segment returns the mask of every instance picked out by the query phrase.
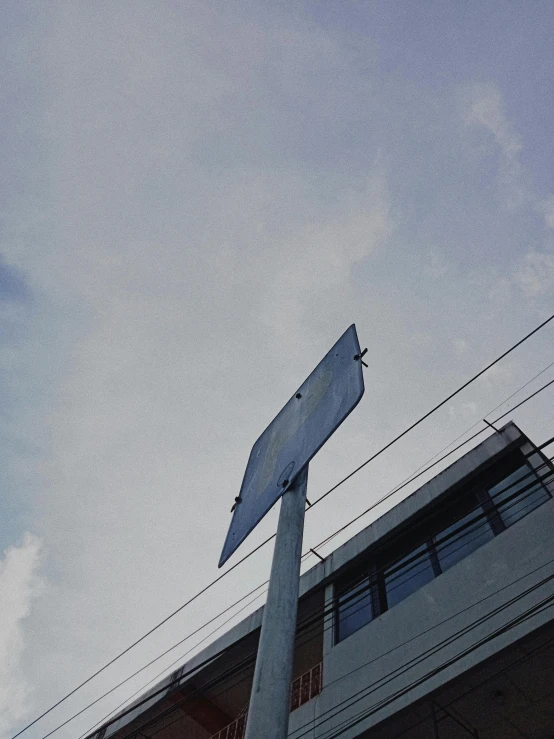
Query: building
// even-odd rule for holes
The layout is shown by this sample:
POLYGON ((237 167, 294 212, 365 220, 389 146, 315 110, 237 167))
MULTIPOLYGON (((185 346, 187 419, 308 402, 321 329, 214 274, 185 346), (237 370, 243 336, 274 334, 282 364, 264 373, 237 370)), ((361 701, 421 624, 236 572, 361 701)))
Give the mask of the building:
MULTIPOLYGON (((536 446, 511 422, 485 440, 305 573, 301 580, 289 733, 291 739, 373 738, 455 739, 473 736, 483 739, 553 739, 554 727, 554 467, 541 448, 536 446)), ((262 615, 261 607, 177 670, 89 738, 242 739, 262 615)))

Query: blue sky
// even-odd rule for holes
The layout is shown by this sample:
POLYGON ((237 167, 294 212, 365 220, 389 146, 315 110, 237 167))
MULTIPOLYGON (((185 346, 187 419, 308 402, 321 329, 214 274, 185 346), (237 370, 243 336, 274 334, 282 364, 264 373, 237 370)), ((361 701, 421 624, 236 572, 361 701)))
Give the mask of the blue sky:
MULTIPOLYGON (((310 467, 310 487, 314 498, 554 311, 553 83, 551 56, 554 10, 550 2, 441 3, 437 2, 192 2, 9 0, 2 5, 2 167, 0 171, 0 300, 2 469, 0 582, 8 597, 0 628, 0 738, 12 733, 214 577, 228 518, 253 441, 351 322, 368 348, 367 393, 362 403, 310 467)), ((550 326, 505 361, 307 517, 305 542, 311 546, 383 494, 553 360, 550 326)), ((266 577, 270 553, 265 551, 27 734, 35 739, 266 577)), ((536 443, 552 435, 551 389, 513 415, 536 443)), ((127 696, 124 689, 58 733, 61 738, 79 734, 127 696)), ((276 527, 274 510, 252 537, 252 547, 276 527)), ((553 377, 550 369, 530 389, 553 377)))

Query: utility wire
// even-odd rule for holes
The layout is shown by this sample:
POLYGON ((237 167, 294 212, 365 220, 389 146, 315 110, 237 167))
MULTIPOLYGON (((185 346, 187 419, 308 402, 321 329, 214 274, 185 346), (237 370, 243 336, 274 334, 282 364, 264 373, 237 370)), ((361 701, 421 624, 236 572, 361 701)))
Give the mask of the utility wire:
MULTIPOLYGON (((372 688, 382 687, 378 683, 385 684, 389 682, 405 672, 413 666, 419 663, 428 657, 431 653, 435 653, 450 643, 452 643, 462 635, 472 630, 536 590, 554 579, 554 573, 531 586, 526 590, 510 599, 483 616, 479 618, 455 632, 441 642, 434 645, 409 663, 408 666, 403 665, 402 668, 398 668, 391 673, 388 673, 377 681, 377 683, 373 683, 347 699, 342 701, 327 712, 328 713, 360 695, 351 705, 360 700, 369 692, 367 688, 372 688)), ((133 727, 132 731, 121 737, 121 739, 130 739, 135 733, 158 723, 169 716, 181 705, 199 695, 201 691, 206 689, 206 685, 201 688, 194 690, 175 703, 171 708, 162 710, 142 723, 137 727, 133 727)), ((406 642, 397 646, 385 654, 371 660, 366 664, 371 664, 375 659, 379 659, 431 630, 456 617, 509 587, 525 577, 528 577, 552 562, 553 559, 539 567, 487 596, 458 612, 442 622, 436 624, 432 627, 424 632, 422 632, 406 642)), ((228 678, 233 671, 238 671, 231 668, 208 684, 208 688, 214 687, 214 682, 228 678)), ((532 608, 540 606, 544 602, 554 600, 554 595, 552 595, 532 608)), ((366 665, 361 665, 345 675, 341 679, 356 671, 366 665)), ((255 653, 250 657, 243 661, 249 660, 252 664, 255 658, 255 653)), ((294 733, 300 731, 309 725, 307 724, 297 729, 294 733)), ((346 709, 342 709, 336 712, 329 718, 331 718, 346 709)), ((175 721, 165 725, 160 730, 172 725, 175 721)), ((505 625, 496 631, 507 630, 505 625)), ((239 666, 240 670, 245 666, 242 662, 239 666)), ((490 639, 490 635, 481 641, 486 641, 490 639)), ((181 720, 183 716, 178 716, 176 721, 181 720)), ((521 619, 523 614, 520 614, 516 619, 521 619)), ((309 722, 310 728, 313 729, 312 722, 309 722)), ((235 687, 237 683, 235 683, 229 687, 235 687)), ((226 685, 225 690, 230 688, 226 685)), ((329 719, 325 719, 321 724, 329 719)))
MULTIPOLYGON (((47 734, 43 739, 50 736, 59 729, 66 725, 75 718, 83 713, 98 702, 144 669, 152 664, 172 650, 172 649, 181 644, 204 627, 215 620, 220 616, 232 609, 236 605, 251 595, 262 587, 268 583, 264 582, 234 604, 202 626, 194 632, 178 642, 170 648, 127 678, 75 714, 47 734)), ((141 692, 151 683, 175 664, 180 661, 191 651, 209 638, 214 633, 244 610, 263 593, 259 593, 255 598, 228 619, 224 623, 219 625, 215 630, 205 637, 193 647, 178 658, 172 663, 145 684, 143 687, 136 691, 123 702, 105 716, 102 720, 98 722, 86 732, 83 736, 91 732, 98 724, 103 723, 106 719, 123 705, 133 698, 136 694, 141 692)), ((507 508, 504 504, 503 508, 504 512, 510 507, 521 502, 523 495, 526 491, 531 494, 536 483, 536 481, 543 482, 552 475, 551 471, 547 472, 543 477, 534 474, 539 470, 530 470, 525 477, 520 479, 501 492, 505 492, 511 488, 521 485, 524 479, 531 478, 531 483, 527 484, 525 488, 519 488, 516 493, 505 500, 504 503, 508 502, 512 499, 512 503, 507 508)), ((479 518, 469 523, 475 523, 475 526, 472 525, 468 533, 481 527, 485 521, 479 518)), ((323 616, 324 621, 328 613, 333 613, 333 605, 328 611, 317 615, 314 619, 318 624, 323 616)), ((378 572, 381 572, 390 567, 392 563, 388 563, 379 569, 378 572)), ((302 633, 302 628, 303 624, 299 622, 298 629, 298 634, 302 633)), ((480 510, 479 503, 471 510, 480 510)), ((553 441, 550 440, 540 446, 546 446, 553 441)), ((393 590, 398 586, 393 586, 388 589, 389 592, 393 590)), ((467 545, 467 540, 464 541, 463 546, 467 545)), ((357 593, 356 596, 351 596, 356 598, 361 594, 357 593)), ((480 537, 479 532, 474 538, 480 537)), ((542 467, 549 465, 545 462, 542 467)), ((414 568, 418 563, 414 563, 414 568)), ((323 631, 327 630, 326 626, 323 631)), ((452 550, 449 554, 453 554, 452 550)), ((310 554, 309 551, 305 554, 310 554)))
MULTIPOLYGON (((106 663, 59 700, 15 734, 10 739, 15 739, 44 717, 106 669, 114 663, 203 594, 240 565, 247 559, 273 539, 275 535, 272 535, 219 576, 212 581, 127 647, 106 663)), ((398 435, 320 497, 314 501, 309 510, 329 495, 367 465, 374 460, 462 391, 554 319, 554 313, 552 315, 490 363, 406 429, 398 435)))
MULTIPOLYGON (((430 464, 422 470, 413 475, 375 502, 360 514, 340 528, 313 548, 317 550, 324 545, 330 542, 333 538, 374 509, 379 505, 414 481, 474 439, 489 429, 486 427, 481 429, 435 461, 430 464)), ((508 411, 496 418, 491 424, 495 424, 507 416, 511 414, 517 409, 553 384, 554 380, 551 380, 508 411)))
MULTIPOLYGON (((165 667, 162 671, 152 678, 149 681, 127 698, 115 708, 113 709, 92 727, 86 732, 79 737, 79 739, 83 739, 83 738, 101 724, 123 706, 139 693, 143 692, 148 686, 166 672, 172 667, 179 662, 191 651, 202 643, 208 638, 215 633, 221 628, 234 618, 249 605, 252 601, 236 613, 219 626, 206 637, 199 642, 192 648, 182 655, 169 665, 165 667)), ((95 704, 99 700, 112 692, 137 674, 141 671, 149 666, 155 661, 163 656, 180 644, 192 635, 191 633, 190 635, 176 644, 168 650, 160 655, 154 660, 146 665, 140 670, 136 672, 128 678, 117 685, 94 702, 73 717, 74 718, 88 708, 95 704)), ((513 397, 523 389, 528 386, 531 382, 542 374, 549 368, 554 365, 554 361, 545 368, 538 373, 532 378, 514 392, 494 408, 485 415, 488 415, 495 410, 496 410, 513 397)), ((227 609, 220 614, 221 615, 229 610, 245 599, 255 591, 254 590, 244 596, 227 609)), ((554 437, 553 437, 544 443, 540 445, 537 449, 542 449, 554 442, 554 437)), ((314 547, 314 549, 318 549, 326 543, 339 532, 335 532, 332 536, 322 542, 314 547)), ((465 434, 461 434, 450 444, 445 447, 441 451, 448 448, 453 443, 465 434)), ((309 550, 303 555, 303 559, 310 555, 311 550, 309 550)), ((416 478, 410 477, 403 482, 407 483, 416 478)), ((546 387, 552 383, 548 383, 536 392, 539 392, 546 387)), ((533 393, 533 395, 527 398, 522 402, 525 402, 538 393, 533 393)), ((395 492, 400 489, 398 486, 391 492, 395 492)), ((261 587, 267 584, 267 580, 266 582, 257 587, 261 587)), ((254 600, 264 594, 260 593, 254 600)), ((324 620, 327 614, 325 612, 323 615, 324 620)), ((513 409, 509 409, 508 413, 511 413, 513 409)), ((478 424, 474 424, 469 430, 478 424)), ((324 627, 324 631, 327 630, 328 627, 324 627)), ((357 518, 350 522, 351 523, 358 519, 357 518)), ((456 450, 451 450, 450 454, 456 450)), ((421 469, 421 467, 416 470, 416 472, 421 469)), ((204 627, 204 626, 208 624, 204 624, 200 629, 204 627)), ((207 623, 211 623, 214 619, 207 623)), ((434 457, 430 458, 434 460, 434 457)), ((497 419, 495 422, 499 421, 497 419)))
MULTIPOLYGON (((255 602, 256 600, 268 591, 264 590, 257 595, 244 606, 223 622, 211 632, 193 646, 164 668, 146 683, 129 696, 117 706, 109 712, 92 727, 82 734, 78 739, 82 739, 89 734, 97 727, 102 724, 137 695, 143 692, 149 685, 157 680, 175 665, 180 662, 191 652, 229 623, 237 616, 255 602)), ((89 704, 77 714, 71 716, 67 723, 80 715, 95 704, 100 700, 113 692, 127 681, 159 659, 185 640, 181 640, 157 658, 112 688, 97 699, 93 703, 89 704)), ((64 724, 57 727, 43 738, 44 739, 52 734, 64 725, 64 724)), ((239 601, 235 602, 230 609, 246 598, 244 597, 239 601)), ((263 587, 260 584, 257 589, 263 587)), ((199 628, 204 628, 205 624, 199 628)))
POLYGON ((324 499, 341 485, 374 460, 398 441, 419 425, 431 415, 442 407, 448 402, 500 361, 504 358, 540 329, 554 318, 554 314, 535 329, 476 374, 442 401, 435 406, 387 444, 370 457, 324 494, 314 501, 313 505, 324 499))
MULTIPOLYGON (((508 588, 513 586, 517 582, 528 577, 554 561, 550 560, 539 567, 496 591, 456 613, 402 643, 397 645, 386 652, 376 657, 357 667, 333 681, 324 685, 327 688, 334 683, 339 682, 347 677, 405 646, 411 642, 432 631, 447 622, 455 618, 508 588)), ((554 572, 526 590, 485 615, 472 622, 456 632, 452 634, 440 643, 427 650, 412 661, 415 664, 426 659, 433 650, 437 651, 457 639, 462 635, 472 630, 499 613, 522 598, 546 584, 554 579, 554 572)), ((138 730, 154 725, 170 715, 172 711, 167 709, 160 712, 140 725, 138 730)), ((202 687, 185 696, 185 697, 175 704, 175 708, 192 699, 206 689, 204 685, 202 687)), ((219 693, 211 694, 211 698, 217 698, 221 693, 236 687, 244 679, 226 686, 219 693)), ((313 729, 311 721, 297 729, 292 733, 296 733, 309 726, 313 729)), ((182 719, 182 716, 178 716, 171 724, 166 724, 161 728, 166 729, 174 723, 182 719)), ((391 677, 392 673, 388 673, 380 679, 378 683, 384 680, 388 677, 394 679, 397 675, 391 677)), ((127 739, 138 729, 135 727, 132 731, 121 739, 127 739)), ((363 689, 360 693, 371 687, 375 686, 376 682, 363 689)), ((404 666, 393 671, 395 673, 402 669, 405 671, 404 666)), ((213 683, 210 683, 208 687, 213 688, 213 683)), ((224 677, 230 677, 227 672, 224 677)), ((342 701, 339 706, 347 701, 342 701)), ((554 598, 554 596, 549 596, 549 598, 554 598)))
MULTIPOLYGON (((233 608, 235 604, 227 609, 176 644, 171 647, 142 667, 100 696, 62 723, 43 736, 42 739, 46 739, 69 723, 111 693, 126 683, 138 674, 153 664, 207 625, 215 620, 224 613, 233 608)), ((109 712, 108 716, 130 700, 136 695, 144 690, 148 685, 159 677, 188 654, 203 643, 220 629, 232 620, 260 597, 266 591, 262 591, 244 606, 222 623, 215 629, 194 645, 172 663, 165 668, 141 688, 134 693, 115 709, 109 712)), ((95 725, 101 723, 105 720, 103 719, 95 725)), ((259 586, 255 590, 259 589, 263 586, 259 586)), ((251 591, 249 595, 256 591, 251 591)), ((88 730, 87 734, 92 730, 88 730)))
MULTIPOLYGON (((318 716, 318 727, 361 700, 374 691, 418 665, 430 656, 436 654, 462 636, 464 636, 532 593, 550 582, 554 579, 554 572, 491 611, 466 625, 402 665, 384 675, 376 681, 365 686, 356 693, 351 694, 345 699, 318 716), (343 706, 340 711, 335 710, 343 706)), ((344 679, 367 665, 363 664, 344 674, 340 679, 344 679)), ((308 727, 312 722, 308 722, 294 731, 294 735, 308 727)), ((550 594, 545 600, 549 602, 554 601, 554 594, 550 594)), ((503 624, 499 629, 504 629, 507 624, 503 624)), ((375 661, 371 659, 367 664, 375 661)), ((520 618, 521 614, 514 618, 520 618)))
MULTIPOLYGON (((419 685, 420 685, 470 654, 477 649, 485 644, 506 633, 532 617, 538 615, 551 607, 554 600, 554 596, 550 595, 540 603, 532 607, 522 614, 514 619, 508 624, 482 640, 431 671, 426 675, 416 681, 413 681, 410 685, 394 694, 389 698, 374 706, 366 715, 371 715, 383 707, 392 703, 397 699, 419 685)), ((335 739, 340 736, 348 729, 361 722, 367 716, 365 715, 359 716, 342 730, 337 733, 327 735, 326 739, 335 739)))
MULTIPOLYGON (((109 690, 58 726, 44 737, 48 737, 60 728, 64 726, 75 718, 83 713, 119 687, 167 654, 175 648, 184 642, 225 613, 233 608, 251 595, 257 590, 267 584, 267 581, 260 585, 206 623, 162 653, 128 677, 109 690)), ((86 733, 89 733, 99 723, 101 723, 115 711, 134 697, 138 693, 142 692, 146 687, 183 658, 193 649, 201 644, 210 636, 235 617, 239 613, 244 610, 247 606, 245 606, 232 616, 225 622, 216 628, 211 634, 204 638, 196 645, 165 668, 153 678, 146 683, 145 685, 130 696, 121 704, 111 711, 99 722, 86 733)), ((320 548, 338 533, 369 511, 371 507, 336 532, 325 540, 316 546, 315 549, 320 548)), ((526 402, 554 382, 553 380, 522 401, 521 405, 526 402)), ((398 491, 401 487, 397 487, 391 491, 388 495, 398 491)), ((311 550, 308 550, 303 556, 303 558, 309 556, 311 550)), ((445 457, 454 452, 460 447, 457 447, 448 453, 445 457)), ((372 506, 374 507, 385 499, 379 500, 372 506)), ((541 446, 546 446, 553 441, 550 440, 541 446)), ((514 409, 510 409, 505 415, 512 413, 514 409)), ((503 415, 494 421, 495 424, 503 415)), ((410 480, 402 484, 404 487, 410 480)), ((435 464, 441 461, 444 457, 434 463, 435 464)), ((470 437, 465 443, 475 437, 470 437)), ((256 600, 260 594, 253 600, 256 600)), ((421 474, 428 470, 424 470, 421 474)))
MULTIPOLYGON (((483 418, 474 423, 449 443, 430 458, 413 472, 398 485, 396 489, 400 489, 400 485, 407 483, 413 479, 417 473, 450 448, 450 447, 483 422, 487 423, 486 419, 492 414, 508 402, 554 365, 554 360, 541 370, 493 408, 484 414, 483 418)), ((513 409, 509 409, 510 414, 513 409)), ((487 430, 483 428, 481 432, 487 430)))
MULTIPOLYGON (((297 636, 304 634, 306 630, 312 627, 310 630, 313 634, 319 627, 323 618, 324 623, 327 617, 326 616, 331 614, 334 610, 334 604, 322 613, 316 613, 314 617, 309 616, 304 621, 304 623, 300 622, 297 636)), ((525 488, 516 492, 510 505, 515 505, 521 502, 522 494, 527 490, 531 489, 531 491, 537 480, 542 483, 547 477, 551 477, 552 473, 550 470, 544 477, 536 477, 534 472, 531 470, 525 477, 531 477, 533 481, 525 488)), ((505 492, 505 491, 515 487, 522 482, 523 478, 513 483, 506 488, 501 492, 505 492)), ((299 646, 302 646, 312 639, 310 632, 307 635, 308 638, 301 641, 299 646)), ((390 566, 390 563, 387 564, 380 568, 379 567, 379 572, 382 572, 390 566)), ((250 662, 253 664, 255 657, 255 652, 252 657, 246 665, 247 667, 250 662)), ((125 712, 117 717, 118 720, 127 714, 125 712)), ((95 728, 99 724, 95 724, 95 726, 90 729, 87 734, 95 728)), ((135 705, 128 710, 134 710, 138 707, 135 705)), ((145 700, 150 700, 155 696, 151 695, 145 700)), ((537 569, 540 569, 550 563, 546 563, 537 569)), ((168 686, 164 686, 161 690, 162 693, 168 686)), ((192 697, 187 694, 186 698, 187 700, 192 697)), ((468 543, 466 539, 463 543, 464 546, 468 543)), ((467 608, 472 608, 475 604, 473 604, 467 608)), ((324 627, 324 631, 328 629, 330 627, 324 627)), ((184 676, 180 676, 179 680, 182 680, 184 676)), ((485 600, 491 596, 487 596, 483 599, 485 600)), ((413 638, 416 638, 422 634, 419 634, 413 638)), ((523 578, 519 578, 514 582, 518 581, 523 578)), ((534 573, 529 573, 525 576, 527 576, 534 573)), ((509 498, 504 502, 509 502, 509 498)), ((498 592, 506 588, 501 588, 498 592)), ((199 668, 195 667, 194 670, 195 671, 199 668)), ((241 662, 241 668, 244 666, 241 662)), ((479 508, 478 504, 475 509, 479 508)), ((376 659, 380 659, 382 655, 376 659)), ((241 680, 238 682, 242 682, 245 680, 241 680)), ((229 685, 225 689, 229 689, 229 685)), ((206 686, 203 686, 204 691, 206 686)), ((449 617, 446 621, 451 619, 449 617)), ((514 583, 510 583, 510 585, 514 584, 514 583)), ((460 613, 463 613, 466 609, 460 613)), ((243 679, 249 679, 247 677, 243 679)), ((441 625, 438 624, 434 626, 441 625)), ((358 597, 358 594, 355 596, 358 597)), ((211 659, 213 660, 213 656, 211 659)))
MULTIPOLYGON (((138 727, 136 726, 129 732, 119 739, 130 739, 130 737, 135 735, 137 731, 141 731, 158 723, 172 714, 181 706, 198 696, 202 690, 210 689, 216 684, 222 681, 250 664, 252 664, 255 658, 255 651, 239 664, 219 675, 207 684, 188 693, 179 700, 174 702, 173 706, 163 709, 156 714, 143 721, 138 727)), ((527 593, 517 596, 496 609, 490 614, 477 620, 450 636, 449 639, 455 640, 464 631, 470 630, 487 618, 493 616, 498 610, 509 606, 527 593)), ((529 593, 545 583, 542 581, 529 589, 529 593)), ((178 716, 176 720, 161 728, 167 728, 177 721, 181 720, 183 716, 178 716)), ((420 661, 428 656, 426 652, 419 656, 420 661)), ((379 682, 390 676, 393 673, 389 673, 381 678, 379 682)), ((544 580, 546 581, 551 580, 554 576, 554 573, 544 580)), ((350 700, 350 697, 338 704, 339 706, 350 700)), ((230 687, 236 687, 237 683, 233 683, 230 687)), ((366 686, 365 690, 373 685, 366 686)), ((431 653, 431 649, 425 651, 431 653)), ((211 697, 217 697, 217 693, 211 697)), ((305 727, 299 727, 298 731, 305 727)), ((398 670, 393 671, 398 673, 398 670)), ((225 690, 229 688, 228 685, 225 690)), ((549 597, 554 598, 554 596, 549 597)))
MULTIPOLYGON (((379 701, 342 724, 341 730, 332 734, 327 734, 327 739, 334 739, 369 716, 408 692, 418 685, 422 684, 442 671, 485 644, 506 633, 516 626, 550 607, 554 601, 554 594, 550 594, 542 600, 530 607, 484 637, 415 680, 386 698, 379 701)), ((340 702, 326 713, 330 715, 322 721, 318 721, 316 727, 320 726, 365 698, 371 693, 389 683, 457 639, 480 625, 487 620, 519 600, 518 596, 484 617, 479 619, 425 652, 419 657, 386 675, 380 679, 340 702)), ((300 739, 314 729, 314 722, 312 721, 292 733, 295 734, 303 728, 309 727, 307 731, 297 735, 295 739, 300 739)), ((521 595, 527 595, 535 589, 534 587, 521 595)))
MULTIPOLYGON (((483 419, 485 419, 504 405, 523 390, 530 385, 530 384, 554 365, 554 360, 528 380, 497 405, 484 414, 483 419)), ((482 422, 481 418, 469 427, 418 468, 405 480, 403 480, 401 484, 412 478, 412 476, 447 450, 458 441, 482 422)))
MULTIPOLYGON (((453 703, 469 695, 476 690, 514 667, 543 652, 549 649, 554 643, 554 637, 552 637, 541 644, 526 652, 520 657, 509 664, 502 667, 495 672, 488 675, 477 684, 473 683, 471 687, 442 705, 441 708, 446 708, 451 707, 453 703)), ((395 739, 398 739, 421 724, 426 722, 429 717, 424 717, 400 733, 396 735, 395 739)))
MULTIPOLYGON (((532 493, 537 481, 541 483, 545 481, 552 475, 552 471, 548 471, 545 476, 539 476, 535 474, 537 471, 530 470, 524 478, 521 478, 517 481, 501 492, 505 492, 509 489, 518 486, 520 486, 523 481, 528 478, 531 478, 531 483, 527 484, 525 488, 519 488, 516 492, 515 496, 511 496, 504 501, 504 504, 508 502, 509 503, 511 499, 515 497, 515 501, 513 499, 509 506, 503 506, 504 513, 510 506, 520 503, 523 497, 528 497, 523 495, 523 493, 532 493)), ((103 722, 107 718, 116 710, 133 698, 137 693, 142 692, 146 687, 164 672, 179 661, 186 656, 187 652, 176 660, 155 677, 150 680, 140 689, 134 693, 115 709, 109 712, 107 716, 99 722, 98 722, 85 733, 90 733, 98 724, 103 722)), ((61 725, 57 727, 45 736, 49 736, 52 734, 58 729, 65 725, 74 718, 82 713, 90 707, 95 704, 103 697, 104 697, 111 692, 131 678, 128 678, 117 686, 116 686, 99 698, 80 711, 65 722, 61 725)), ((319 623, 322 617, 324 618, 333 611, 333 606, 322 614, 317 614, 315 620, 319 623)), ((480 528, 485 521, 477 520, 475 522, 471 521, 470 524, 476 523, 477 525, 471 527, 471 531, 480 528)), ((382 573, 386 569, 388 569, 391 565, 391 563, 387 563, 387 564, 380 568, 379 567, 377 573, 382 573)), ((298 633, 300 634, 302 631, 303 624, 301 621, 298 625, 298 633)), ((481 510, 480 506, 478 503, 472 510, 481 510)), ((186 640, 181 640, 182 641, 173 646, 175 647, 186 640)), ((257 589, 267 584, 267 582, 257 587, 257 589)), ((393 590, 397 586, 392 586, 389 591, 393 590)), ((206 640, 209 637, 205 637, 199 644, 206 640)), ((234 614, 229 620, 230 620, 239 614, 234 614)), ((164 656, 169 651, 174 647, 164 652, 164 656)), ((256 591, 252 591, 247 595, 250 595, 256 591)), ((549 466, 543 463, 542 467, 549 466)), ((467 539, 463 545, 467 545, 467 539)), ((240 610, 244 610, 247 606, 245 606, 240 610)), ((134 675, 138 674, 142 669, 138 671, 134 675)), ((455 536, 454 534, 449 538, 453 538, 455 536)), ((449 553, 452 553, 458 550, 454 550, 449 553)), ((216 629, 217 631, 223 624, 216 629)), ((479 534, 476 535, 478 536, 473 538, 478 538, 479 534)), ((417 566, 416 562, 413 566, 417 566)), ((149 665, 153 663, 154 659, 149 665)), ((234 606, 231 606, 228 610, 234 606)), ((389 546, 391 543, 389 541, 389 546)), ((324 627, 324 631, 326 630, 324 627)))

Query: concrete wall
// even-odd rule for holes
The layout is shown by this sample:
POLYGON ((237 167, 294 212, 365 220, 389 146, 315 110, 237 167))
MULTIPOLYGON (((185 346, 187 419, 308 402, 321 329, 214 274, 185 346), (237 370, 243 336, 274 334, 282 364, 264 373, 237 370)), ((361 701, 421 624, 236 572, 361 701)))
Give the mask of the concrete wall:
POLYGON ((446 682, 554 618, 554 605, 480 647, 403 694, 410 684, 442 666, 554 592, 553 579, 495 614, 496 610, 554 572, 554 500, 551 499, 443 574, 334 647, 327 639, 324 657, 323 692, 319 697, 292 714, 289 729, 290 739, 311 739, 327 737, 345 729, 341 739, 358 736, 361 732, 429 693, 446 682), (381 701, 387 701, 398 692, 398 697, 352 727, 346 728, 346 724, 364 712, 374 710, 381 701), (430 654, 421 661, 429 649, 430 654))

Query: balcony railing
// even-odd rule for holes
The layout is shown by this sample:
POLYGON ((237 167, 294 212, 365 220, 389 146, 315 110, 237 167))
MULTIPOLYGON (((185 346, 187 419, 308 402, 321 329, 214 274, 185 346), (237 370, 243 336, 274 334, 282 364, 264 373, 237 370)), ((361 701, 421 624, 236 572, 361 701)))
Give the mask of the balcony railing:
MULTIPOLYGON (((290 708, 291 712, 306 703, 320 693, 322 688, 322 664, 320 663, 293 681, 291 688, 290 708)), ((230 724, 216 734, 212 736, 212 739, 244 739, 247 716, 247 711, 246 711, 230 724)))
POLYGON ((321 692, 322 672, 322 664, 320 663, 293 681, 291 689, 291 699, 290 708, 291 712, 310 700, 321 692))

